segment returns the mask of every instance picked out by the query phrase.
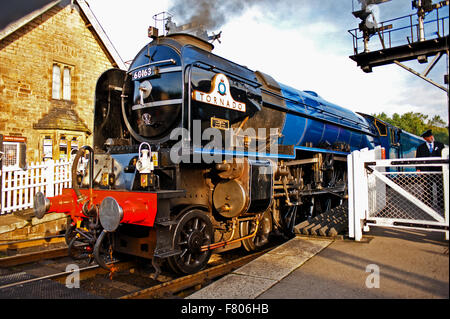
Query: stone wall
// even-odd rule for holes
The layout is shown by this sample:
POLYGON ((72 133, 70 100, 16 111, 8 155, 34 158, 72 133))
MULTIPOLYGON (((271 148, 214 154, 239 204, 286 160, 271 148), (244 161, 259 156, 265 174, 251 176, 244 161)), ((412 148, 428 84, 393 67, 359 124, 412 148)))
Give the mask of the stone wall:
MULTIPOLYGON (((82 122, 93 133, 94 95, 96 82, 99 76, 106 70, 113 67, 113 62, 102 46, 95 33, 76 5, 72 7, 69 5, 65 7, 56 6, 0 41, 0 134, 22 136, 27 138, 27 162, 42 161, 42 152, 43 134, 51 134, 51 131, 43 131, 32 127, 54 108, 73 109, 82 122), (72 74, 70 101, 52 99, 52 70, 55 63, 70 66, 72 74)), ((92 134, 80 132, 82 137, 81 144, 92 144, 92 134)), ((54 141, 54 148, 53 155, 58 154, 57 141, 54 141)), ((61 131, 52 133, 52 138, 57 139, 61 131)))

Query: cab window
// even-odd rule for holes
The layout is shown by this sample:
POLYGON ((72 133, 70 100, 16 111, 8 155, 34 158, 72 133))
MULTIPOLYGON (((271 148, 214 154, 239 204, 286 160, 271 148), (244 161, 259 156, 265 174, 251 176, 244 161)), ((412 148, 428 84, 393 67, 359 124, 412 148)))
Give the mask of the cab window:
POLYGON ((380 121, 376 119, 374 123, 378 131, 380 136, 387 136, 387 128, 386 124, 385 124, 380 121))

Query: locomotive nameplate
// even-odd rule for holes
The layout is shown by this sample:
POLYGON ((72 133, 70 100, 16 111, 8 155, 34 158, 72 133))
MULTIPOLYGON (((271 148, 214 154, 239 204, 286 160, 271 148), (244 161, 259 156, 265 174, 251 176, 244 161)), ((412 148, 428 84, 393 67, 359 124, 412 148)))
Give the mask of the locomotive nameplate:
POLYGON ((235 101, 231 95, 229 82, 227 78, 224 74, 219 73, 215 75, 212 81, 212 89, 209 93, 200 91, 194 90, 192 94, 192 99, 196 101, 205 103, 238 111, 242 112, 246 112, 246 104, 241 102, 235 101))
POLYGON ((140 80, 149 77, 154 76, 158 74, 158 69, 154 67, 145 67, 131 73, 131 77, 133 81, 140 80))
POLYGON ((223 130, 228 130, 229 128, 229 122, 228 120, 212 117, 211 120, 211 127, 223 130))

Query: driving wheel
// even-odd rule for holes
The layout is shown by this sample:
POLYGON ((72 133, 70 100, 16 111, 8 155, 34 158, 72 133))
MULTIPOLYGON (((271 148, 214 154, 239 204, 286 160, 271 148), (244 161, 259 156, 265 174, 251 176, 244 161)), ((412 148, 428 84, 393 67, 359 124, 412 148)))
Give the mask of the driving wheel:
MULTIPOLYGON (((263 216, 259 223, 257 232, 255 236, 251 238, 245 239, 242 242, 244 248, 248 251, 253 251, 259 249, 268 243, 269 234, 272 230, 272 216, 270 212, 266 211, 263 216)), ((243 237, 254 233, 256 228, 256 222, 255 220, 240 222, 240 233, 241 237, 243 237)))
POLYGON ((213 231, 212 224, 206 213, 200 210, 194 209, 186 212, 179 216, 173 234, 173 242, 174 250, 180 251, 179 254, 168 258, 168 262, 173 271, 184 274, 189 274, 197 272, 206 266, 211 255, 211 250, 201 251, 202 246, 211 244, 213 239, 213 231))

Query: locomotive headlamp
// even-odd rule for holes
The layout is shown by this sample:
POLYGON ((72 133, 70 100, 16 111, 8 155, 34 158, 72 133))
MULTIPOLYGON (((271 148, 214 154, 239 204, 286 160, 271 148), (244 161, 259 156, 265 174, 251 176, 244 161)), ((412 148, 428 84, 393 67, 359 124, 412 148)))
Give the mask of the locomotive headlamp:
POLYGON ((155 177, 153 173, 154 167, 152 156, 151 146, 148 143, 144 142, 139 145, 139 158, 136 164, 136 168, 140 174, 140 181, 141 187, 153 187, 155 184, 155 180, 154 182, 155 177), (141 149, 145 144, 149 149, 141 149))
POLYGON ((102 202, 99 209, 99 214, 100 222, 102 226, 106 231, 110 232, 115 231, 118 227, 120 223, 123 218, 124 213, 122 208, 114 198, 110 197, 106 197, 102 202))
POLYGON ((140 98, 140 104, 143 105, 144 103, 144 99, 148 98, 150 95, 152 90, 152 86, 150 82, 148 81, 144 81, 140 84, 139 88, 140 98))

